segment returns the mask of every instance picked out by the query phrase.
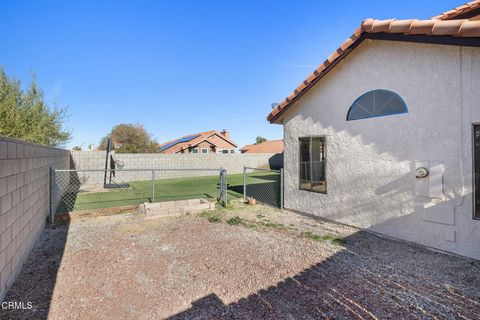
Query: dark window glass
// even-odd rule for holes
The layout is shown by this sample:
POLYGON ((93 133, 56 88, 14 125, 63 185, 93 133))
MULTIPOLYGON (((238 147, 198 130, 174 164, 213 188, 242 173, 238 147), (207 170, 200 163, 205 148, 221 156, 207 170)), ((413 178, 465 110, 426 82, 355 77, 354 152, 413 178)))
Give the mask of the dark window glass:
POLYGON ((322 193, 326 193, 325 161, 326 155, 325 137, 306 137, 299 139, 300 158, 299 179, 299 189, 322 193))
POLYGON ((377 89, 366 93, 356 99, 350 108, 347 115, 347 121, 383 116, 399 114, 408 112, 407 106, 401 97, 397 94, 391 91, 381 89, 377 89))
POLYGON ((474 163, 474 218, 480 219, 480 125, 475 125, 473 129, 473 141, 474 163))

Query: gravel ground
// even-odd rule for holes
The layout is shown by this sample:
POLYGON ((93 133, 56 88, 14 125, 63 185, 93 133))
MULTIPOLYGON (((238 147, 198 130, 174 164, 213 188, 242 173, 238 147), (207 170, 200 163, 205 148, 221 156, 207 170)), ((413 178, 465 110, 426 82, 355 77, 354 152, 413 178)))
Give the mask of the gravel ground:
POLYGON ((201 215, 147 220, 134 214, 72 217, 69 223, 45 230, 5 301, 32 301, 34 309, 2 311, 1 319, 225 319, 239 318, 286 319, 419 319, 480 319, 480 262, 432 251, 422 247, 375 236, 352 228, 319 221, 288 212, 257 206, 253 207, 236 205, 229 209, 201 215))

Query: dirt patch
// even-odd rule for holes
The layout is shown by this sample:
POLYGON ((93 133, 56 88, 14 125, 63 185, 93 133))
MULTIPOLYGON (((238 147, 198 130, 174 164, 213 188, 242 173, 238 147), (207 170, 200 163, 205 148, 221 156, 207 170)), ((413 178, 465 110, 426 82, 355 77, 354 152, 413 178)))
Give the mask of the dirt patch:
POLYGON ((104 209, 100 209, 80 210, 71 212, 67 212, 57 213, 55 216, 55 222, 58 224, 63 224, 68 223, 72 220, 104 216, 116 215, 124 213, 137 213, 139 210, 139 205, 128 205, 126 206, 120 206, 112 208, 104 209))
POLYGON ((318 221, 288 212, 259 206, 251 207, 237 205, 231 208, 194 216, 146 220, 138 215, 124 214, 111 216, 82 217, 55 229, 47 228, 8 295, 5 301, 32 301, 34 309, 3 312, 2 318, 15 319, 45 318, 54 319, 183 319, 264 318, 269 319, 312 318, 389 318, 393 319, 436 318, 441 319, 476 318, 480 312, 480 262, 434 252, 422 247, 382 238, 347 227, 318 221))

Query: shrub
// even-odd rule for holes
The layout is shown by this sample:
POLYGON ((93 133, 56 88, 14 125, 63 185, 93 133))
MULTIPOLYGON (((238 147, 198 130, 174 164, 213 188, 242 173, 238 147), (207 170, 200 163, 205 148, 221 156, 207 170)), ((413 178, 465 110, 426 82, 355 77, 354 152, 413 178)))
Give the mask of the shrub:
POLYGON ((9 77, 0 66, 0 136, 10 137, 30 142, 54 146, 62 146, 71 139, 71 132, 64 128, 64 124, 68 117, 67 109, 55 106, 52 107, 47 104, 42 91, 38 86, 35 76, 33 74, 30 85, 25 89, 21 89, 21 82, 9 77))

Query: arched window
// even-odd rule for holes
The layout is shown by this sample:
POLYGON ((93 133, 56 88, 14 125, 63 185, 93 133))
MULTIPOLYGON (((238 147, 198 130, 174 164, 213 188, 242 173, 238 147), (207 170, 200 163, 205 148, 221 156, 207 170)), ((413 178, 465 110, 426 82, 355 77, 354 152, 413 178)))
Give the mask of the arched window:
POLYGON ((406 105, 402 98, 397 94, 391 91, 382 89, 377 89, 368 92, 362 95, 354 101, 347 114, 347 121, 391 115, 406 113, 409 113, 406 105))

